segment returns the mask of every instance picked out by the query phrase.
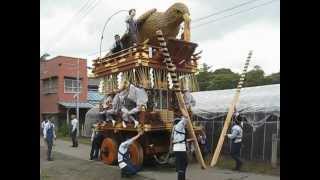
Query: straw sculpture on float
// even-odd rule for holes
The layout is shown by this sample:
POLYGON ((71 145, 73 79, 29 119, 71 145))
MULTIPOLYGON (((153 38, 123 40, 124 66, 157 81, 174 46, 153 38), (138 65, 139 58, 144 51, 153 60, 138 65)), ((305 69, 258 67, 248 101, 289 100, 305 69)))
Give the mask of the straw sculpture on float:
MULTIPOLYGON (((148 44, 153 45, 157 45, 157 37, 154 32, 159 29, 161 29, 165 38, 174 38, 178 35, 180 28, 181 23, 184 22, 184 40, 189 41, 190 39, 190 13, 188 8, 185 4, 181 3, 175 3, 164 12, 158 12, 155 8, 150 10, 146 12, 137 19, 138 31, 138 43, 141 43, 147 40, 149 40, 148 44)), ((130 39, 128 34, 124 34, 121 39, 121 40, 126 49, 129 47, 129 41, 130 39)))

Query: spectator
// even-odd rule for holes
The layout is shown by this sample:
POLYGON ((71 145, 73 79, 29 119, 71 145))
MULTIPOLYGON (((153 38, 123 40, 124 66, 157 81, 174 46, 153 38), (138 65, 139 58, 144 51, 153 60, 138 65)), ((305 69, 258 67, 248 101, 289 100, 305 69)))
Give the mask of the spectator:
POLYGON ((51 154, 53 143, 53 138, 55 138, 56 140, 55 128, 54 124, 49 120, 48 119, 47 123, 45 123, 43 132, 44 138, 47 144, 47 159, 48 161, 52 161, 53 160, 51 154))
POLYGON ((77 134, 79 121, 77 120, 75 115, 73 115, 75 114, 71 115, 72 120, 71 123, 72 128, 71 130, 72 146, 73 147, 78 147, 78 145, 77 134))

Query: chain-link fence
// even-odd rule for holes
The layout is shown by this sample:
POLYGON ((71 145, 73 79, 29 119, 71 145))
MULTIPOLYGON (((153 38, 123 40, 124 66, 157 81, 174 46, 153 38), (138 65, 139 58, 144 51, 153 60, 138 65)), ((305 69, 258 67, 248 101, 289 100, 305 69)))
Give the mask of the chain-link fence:
MULTIPOLYGON (((252 122, 244 121, 241 155, 242 158, 246 160, 251 160, 269 162, 280 165, 280 117, 275 115, 269 115, 263 114, 264 118, 263 123, 261 120, 259 125, 255 125, 254 123, 259 121, 252 122)), ((211 119, 205 119, 198 117, 195 118, 195 123, 202 125, 206 133, 207 139, 208 144, 210 148, 210 153, 213 153, 218 141, 220 134, 222 130, 224 121, 226 116, 225 115, 221 115, 211 119)), ((221 154, 229 154, 230 152, 231 141, 227 138, 226 138, 221 151, 221 154)), ((254 118, 258 120, 260 115, 262 119, 262 114, 256 113, 254 118)), ((230 127, 227 133, 230 133, 230 127)))

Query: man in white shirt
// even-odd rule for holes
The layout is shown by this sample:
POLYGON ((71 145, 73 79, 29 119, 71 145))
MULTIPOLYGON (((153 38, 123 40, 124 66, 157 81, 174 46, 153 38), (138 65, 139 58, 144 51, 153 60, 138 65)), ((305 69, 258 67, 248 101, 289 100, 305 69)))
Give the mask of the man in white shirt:
POLYGON ((52 161, 51 153, 53 144, 53 139, 56 139, 55 128, 54 124, 49 120, 48 119, 47 123, 44 124, 43 135, 44 133, 44 138, 47 144, 48 149, 47 154, 47 159, 48 161, 52 161))
POLYGON ((227 134, 227 137, 232 140, 231 145, 231 151, 230 153, 232 158, 235 160, 236 164, 235 168, 232 170, 240 170, 241 167, 243 163, 240 158, 240 153, 242 141, 243 131, 242 126, 243 128, 242 121, 242 120, 238 112, 237 111, 233 117, 233 120, 234 124, 231 130, 231 134, 227 134))
POLYGON ((43 132, 45 124, 49 121, 48 120, 47 117, 46 119, 42 121, 41 126, 41 134, 43 137, 43 132))
POLYGON ((129 153, 128 149, 131 144, 140 137, 143 133, 143 131, 140 131, 137 135, 121 143, 118 150, 118 163, 121 170, 121 176, 129 176, 134 175, 139 171, 141 167, 137 167, 133 165, 132 164, 130 160, 129 153))
POLYGON ((72 120, 71 123, 71 127, 72 125, 71 130, 72 146, 73 147, 78 147, 77 133, 78 129, 78 125, 79 121, 77 120, 75 115, 73 115, 75 114, 71 115, 72 120))
POLYGON ((173 152, 175 153, 176 163, 177 179, 180 180, 185 180, 186 169, 188 164, 187 155, 186 150, 187 150, 186 146, 187 142, 186 135, 186 129, 187 119, 185 118, 187 113, 188 112, 182 112, 182 116, 183 115, 181 118, 177 118, 174 120, 174 124, 173 131, 174 131, 173 136, 173 152))

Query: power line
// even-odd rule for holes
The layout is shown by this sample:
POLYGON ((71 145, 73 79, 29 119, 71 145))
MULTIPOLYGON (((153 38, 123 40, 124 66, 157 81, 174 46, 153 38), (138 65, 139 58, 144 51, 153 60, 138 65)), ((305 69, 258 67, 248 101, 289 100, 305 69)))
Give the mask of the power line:
POLYGON ((94 2, 91 7, 90 6, 88 10, 85 15, 84 13, 81 17, 83 19, 80 19, 79 23, 80 22, 94 9, 95 9, 97 5, 101 2, 101 0, 97 0, 94 5, 94 2))
POLYGON ((218 15, 228 11, 231 11, 232 10, 248 4, 258 1, 262 1, 260 0, 252 0, 245 2, 229 8, 225 9, 222 10, 208 15, 203 17, 198 18, 192 21, 193 22, 195 22, 203 20, 209 18, 209 17, 218 15))
POLYGON ((265 3, 259 4, 261 5, 254 6, 250 8, 240 11, 237 12, 229 15, 223 16, 223 17, 212 20, 205 23, 200 24, 192 27, 192 29, 196 29, 197 28, 208 24, 214 22, 230 17, 246 12, 248 12, 249 11, 257 8, 260 7, 273 3, 277 1, 280 1, 278 0, 272 0, 270 1, 269 1, 265 3))
MULTIPOLYGON (((272 3, 276 1, 279 1, 277 0, 272 0, 270 1, 269 1, 265 3, 259 4, 261 5, 254 6, 250 8, 240 11, 237 12, 226 16, 224 16, 220 18, 212 20, 202 24, 200 24, 196 26, 192 27, 192 29, 194 29, 205 25, 210 23, 218 21, 224 19, 228 17, 235 16, 235 15, 243 13, 259 7, 267 5, 272 3)), ((88 56, 92 56, 100 53, 98 52, 100 51, 95 51, 97 52, 93 52, 87 55, 88 56)), ((109 51, 105 51, 103 52, 107 52, 109 51)), ((253 0, 256 1, 258 0, 253 0)))
POLYGON ((51 41, 50 39, 50 42, 55 39, 55 40, 60 37, 61 37, 62 33, 67 30, 67 27, 73 24, 73 23, 78 17, 79 16, 81 15, 82 11, 87 10, 85 9, 89 9, 88 8, 93 1, 91 0, 87 0, 85 4, 77 11, 63 27, 54 37, 54 39, 53 37, 51 41))
POLYGON ((51 47, 49 49, 53 48, 58 42, 59 41, 72 29, 74 25, 80 23, 95 7, 102 1, 100 0, 88 0, 77 12, 70 20, 68 24, 63 27, 55 37, 55 38, 51 39, 55 41, 51 47))

